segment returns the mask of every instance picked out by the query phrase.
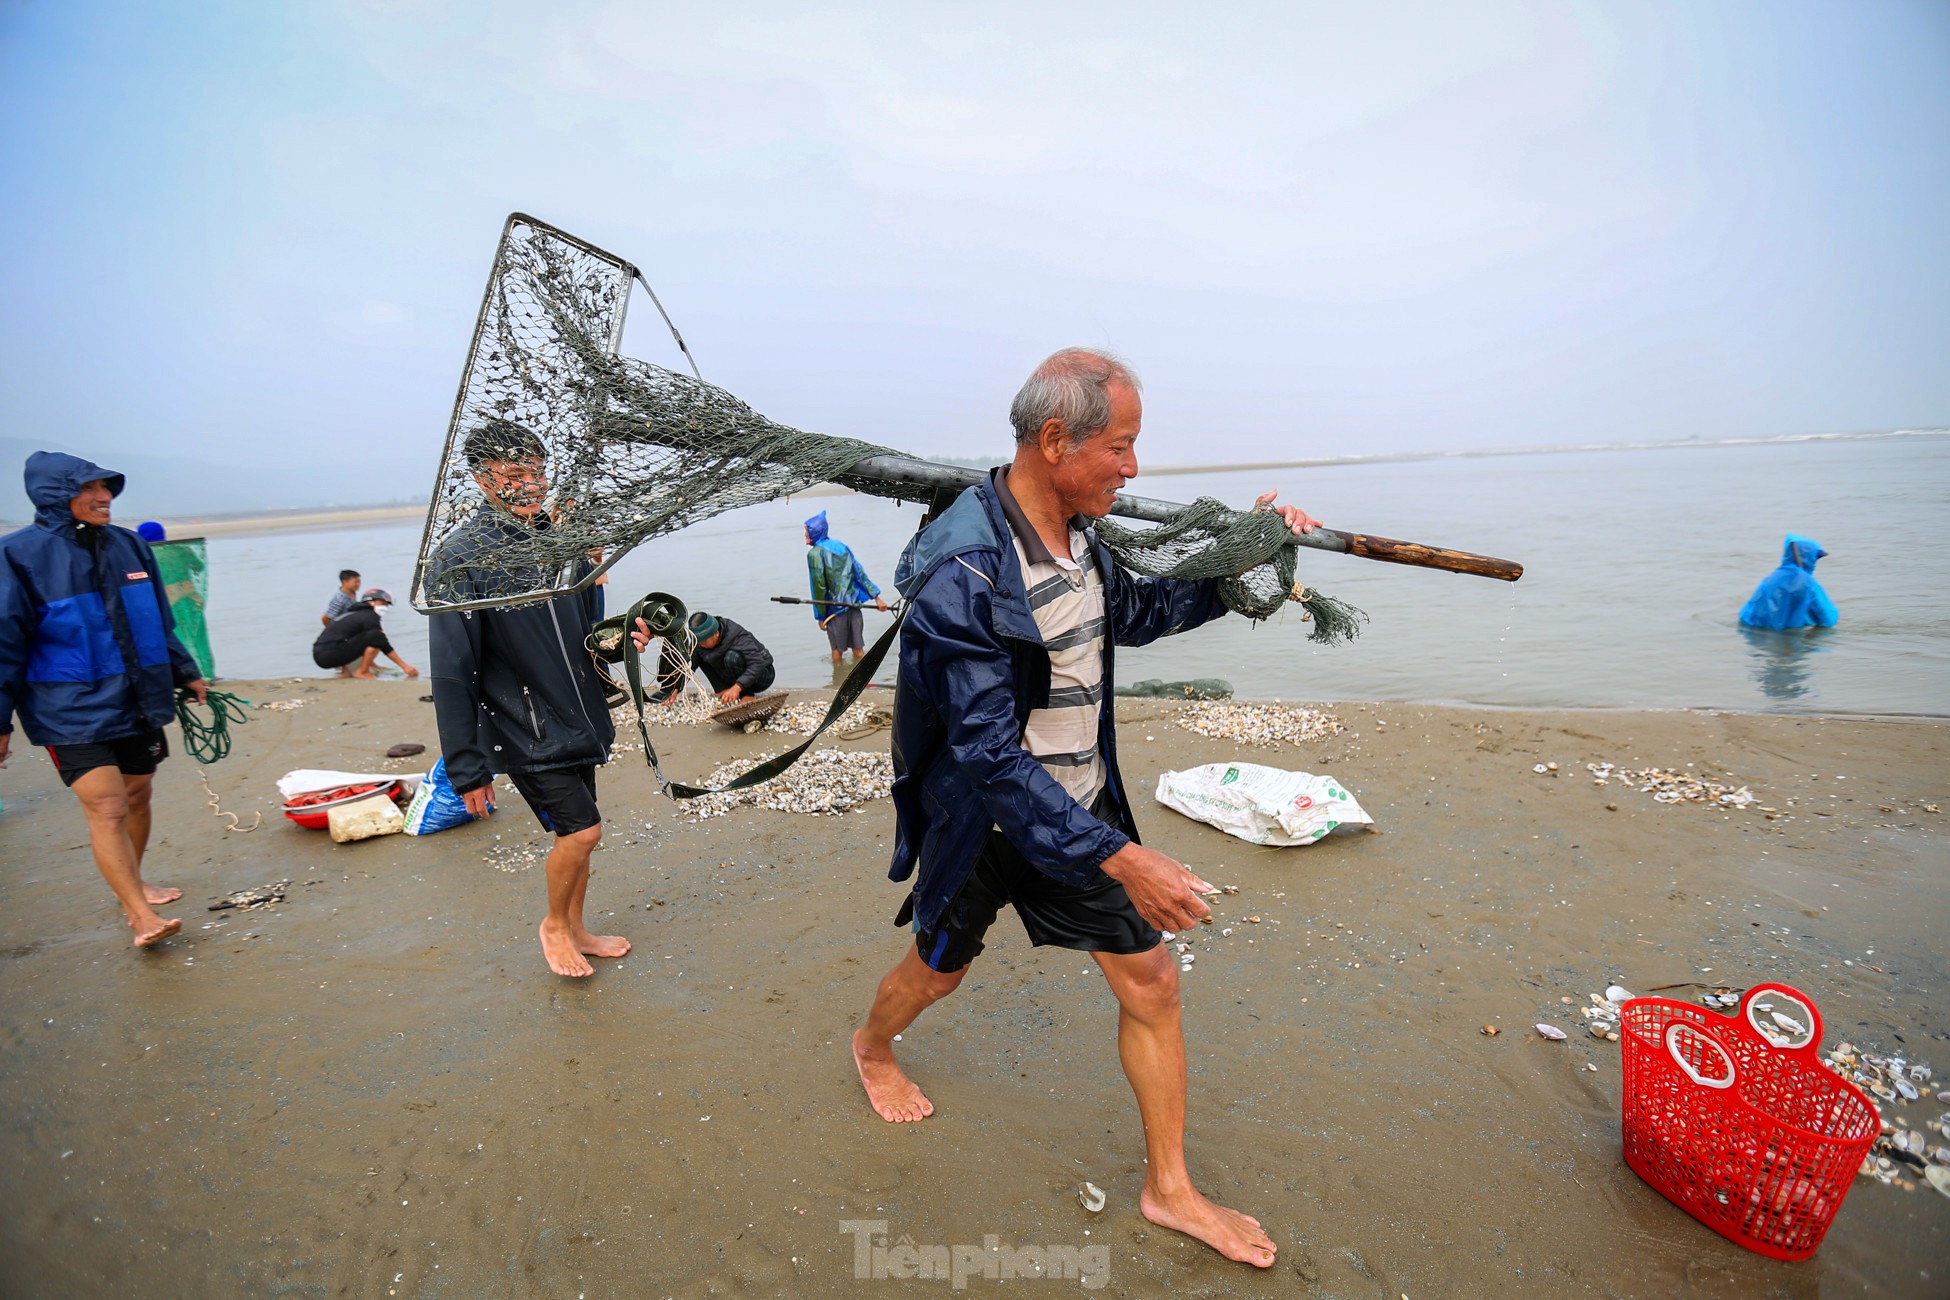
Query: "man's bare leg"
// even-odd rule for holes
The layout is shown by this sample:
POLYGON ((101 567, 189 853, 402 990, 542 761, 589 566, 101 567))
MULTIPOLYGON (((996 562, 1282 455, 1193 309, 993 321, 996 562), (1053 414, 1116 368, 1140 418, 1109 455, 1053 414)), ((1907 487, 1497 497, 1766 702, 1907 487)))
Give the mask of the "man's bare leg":
MULTIPOLYGON (((132 775, 124 774, 122 778, 128 805, 127 828, 132 847, 138 880, 151 826, 151 798, 153 774, 132 775)), ((176 901, 183 896, 180 888, 153 885, 143 882, 142 887, 145 900, 153 907, 176 901)))
POLYGON ((555 974, 570 977, 586 977, 593 974, 593 968, 580 951, 575 940, 570 912, 579 888, 586 889, 590 852, 602 836, 599 825, 557 837, 546 862, 548 914, 539 927, 539 935, 546 962, 555 974))
POLYGON ((1256 1219, 1211 1202, 1193 1187, 1185 1161, 1183 1138, 1187 1085, 1178 971, 1162 945, 1145 953, 1129 955, 1093 954, 1120 1003, 1119 1054, 1140 1108, 1148 1156, 1146 1180, 1140 1198, 1140 1210, 1149 1221, 1201 1240, 1226 1257, 1264 1268, 1273 1265, 1277 1248, 1256 1219))
POLYGON ((123 776, 114 766, 90 769, 71 786, 81 803, 89 826, 91 848, 99 871, 124 908, 137 947, 149 947, 181 929, 181 920, 160 917, 146 898, 139 875, 136 850, 129 833, 130 803, 123 776))
POLYGON ((358 664, 350 676, 361 679, 373 679, 377 676, 372 670, 373 665, 376 661, 379 652, 376 647, 369 646, 364 649, 358 664))
MULTIPOLYGON (((621 935, 599 936, 589 932, 584 925, 584 907, 591 868, 585 862, 570 901, 569 913, 572 936, 579 952, 585 955, 607 958, 620 958, 631 950, 631 943, 621 935)), ((597 839, 589 844, 592 853, 601 834, 600 823, 592 829, 597 839)))
POLYGON ((852 1049, 857 1069, 873 1109, 887 1122, 917 1122, 933 1114, 934 1106, 900 1068, 892 1053, 892 1037, 904 1031, 922 1011, 954 990, 962 980, 968 967, 949 973, 935 972, 920 959, 917 949, 910 945, 903 957, 881 981, 865 1024, 853 1034, 852 1049))

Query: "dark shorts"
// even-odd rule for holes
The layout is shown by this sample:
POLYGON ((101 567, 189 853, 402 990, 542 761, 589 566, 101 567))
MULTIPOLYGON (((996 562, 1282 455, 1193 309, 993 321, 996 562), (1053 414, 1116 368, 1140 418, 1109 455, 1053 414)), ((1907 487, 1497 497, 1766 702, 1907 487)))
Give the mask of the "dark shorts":
POLYGON ((165 732, 160 727, 103 742, 45 747, 64 785, 71 787, 77 779, 96 768, 113 766, 126 776, 152 775, 169 753, 165 732))
POLYGON ((586 766, 508 774, 508 778, 545 828, 558 836, 565 836, 599 825, 602 819, 596 803, 596 767, 586 766))
POLYGON ((864 650, 863 616, 861 609, 852 608, 839 611, 825 626, 830 648, 836 653, 851 650, 858 653, 864 650))
POLYGON ((964 885, 932 928, 915 927, 918 954, 930 968, 944 973, 962 969, 984 950, 984 936, 1004 905, 1013 905, 1033 945, 1124 955, 1150 951, 1163 937, 1141 918, 1120 883, 1101 873, 1091 883, 1077 887, 1058 882, 1031 865, 1001 833, 991 829, 964 885))

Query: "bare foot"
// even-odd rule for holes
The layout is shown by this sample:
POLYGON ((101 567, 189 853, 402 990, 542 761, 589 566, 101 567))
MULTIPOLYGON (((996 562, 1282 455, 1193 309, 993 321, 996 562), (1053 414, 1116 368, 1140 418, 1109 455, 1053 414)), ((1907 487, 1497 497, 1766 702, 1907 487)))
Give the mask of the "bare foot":
POLYGON ((934 1106, 901 1069, 888 1049, 872 1054, 861 1046, 861 1030, 853 1036, 852 1050, 858 1072, 872 1107, 881 1118, 889 1122, 917 1122, 934 1114, 934 1106))
POLYGON ((177 900, 183 896, 180 888, 149 885, 145 883, 143 887, 145 901, 152 906, 161 906, 177 900))
POLYGON ((1229 1259, 1268 1269, 1275 1261, 1277 1247, 1254 1218, 1214 1203, 1190 1187, 1181 1195, 1168 1199, 1157 1195, 1147 1186, 1140 1195, 1140 1208, 1145 1218, 1157 1225, 1183 1233, 1205 1243, 1229 1259))
POLYGON ((549 922, 545 920, 539 928, 539 936, 546 961, 552 971, 561 976, 577 978, 588 977, 594 973, 594 969, 578 950, 573 938, 564 929, 552 931, 549 922))
POLYGON ((575 936, 575 944, 578 951, 585 955, 606 958, 620 958, 631 950, 631 943, 623 936, 598 936, 581 929, 575 936))
POLYGON ((376 674, 368 670, 360 670, 351 674, 352 677, 358 679, 376 679, 376 674))
POLYGON ((182 923, 179 919, 154 917, 152 925, 143 925, 132 921, 131 926, 136 931, 132 946, 140 948, 149 948, 181 930, 182 923))

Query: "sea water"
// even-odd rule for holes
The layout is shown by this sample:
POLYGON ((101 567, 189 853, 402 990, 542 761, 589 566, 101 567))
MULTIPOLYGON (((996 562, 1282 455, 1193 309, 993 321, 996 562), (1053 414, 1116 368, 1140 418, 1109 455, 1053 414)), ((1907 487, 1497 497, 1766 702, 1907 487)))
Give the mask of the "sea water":
MULTIPOLYGON (((1242 507, 1268 487, 1338 528, 1511 558, 1526 566, 1516 585, 1303 550, 1300 579, 1366 610, 1372 620, 1353 644, 1314 646, 1298 605, 1258 626, 1235 617, 1118 656, 1118 679, 1220 677, 1249 699, 1419 701, 1526 707, 1672 708, 1950 715, 1950 552, 1940 542, 1950 500, 1950 436, 1906 437, 1470 457, 1138 477, 1130 491, 1172 501, 1210 495, 1242 507), (1754 586, 1778 564, 1785 533, 1812 535, 1830 552, 1816 574, 1840 608, 1840 626, 1820 633, 1743 633, 1735 616, 1754 586)), ((776 604, 769 597, 807 595, 801 520, 821 509, 891 599, 894 561, 919 520, 919 509, 859 495, 809 496, 739 510, 645 544, 615 565, 607 591, 612 612, 652 589, 745 623, 775 654, 782 688, 827 686, 833 679, 827 646, 807 607, 776 604)), ((211 538, 209 619, 220 674, 236 677, 323 676, 308 652, 341 567, 407 600, 420 529, 418 523, 211 538)), ((386 628, 407 661, 426 671, 426 619, 402 602, 387 615, 386 628)), ((890 619, 870 609, 864 617, 870 642, 890 619)))

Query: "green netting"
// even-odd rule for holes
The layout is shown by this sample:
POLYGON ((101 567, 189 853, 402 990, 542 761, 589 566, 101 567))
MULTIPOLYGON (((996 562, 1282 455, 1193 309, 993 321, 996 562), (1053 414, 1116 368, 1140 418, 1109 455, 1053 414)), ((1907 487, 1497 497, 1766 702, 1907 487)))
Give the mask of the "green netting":
MULTIPOLYGON (((867 458, 902 454, 864 441, 807 432, 768 420, 731 394, 698 378, 618 354, 624 315, 637 273, 627 262, 520 214, 510 218, 497 254, 450 428, 416 571, 414 605, 424 611, 534 599, 580 586, 634 545, 725 511, 790 495, 832 480, 883 496, 928 503, 940 485, 887 478, 857 468, 867 458)), ((1098 531, 1120 564, 1138 573, 1225 578, 1222 594, 1229 608, 1259 619, 1277 611, 1293 592, 1294 546, 1285 527, 1272 512, 1240 512, 1208 498, 1185 508, 1156 529, 1102 522, 1098 531)), ((1343 640, 1358 632, 1359 611, 1313 593, 1304 600, 1318 640, 1343 640)))
POLYGON ((187 538, 155 543, 151 546, 175 622, 175 634, 195 659, 205 679, 215 679, 214 660, 205 613, 208 595, 208 569, 205 539, 187 538))

